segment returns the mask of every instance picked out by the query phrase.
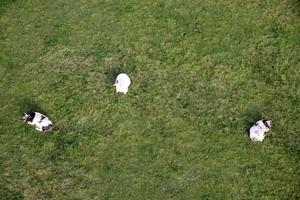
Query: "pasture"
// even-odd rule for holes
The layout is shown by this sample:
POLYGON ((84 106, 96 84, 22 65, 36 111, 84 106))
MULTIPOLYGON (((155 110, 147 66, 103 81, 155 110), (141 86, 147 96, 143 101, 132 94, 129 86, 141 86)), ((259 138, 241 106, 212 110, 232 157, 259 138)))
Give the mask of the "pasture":
POLYGON ((0 0, 0 106, 0 199, 218 199, 300 199, 300 144, 299 133, 300 121, 300 2, 296 0, 238 0, 234 1, 218 0, 153 0, 86 0, 70 1, 0 0), (53 121, 53 131, 44 133, 35 130, 33 126, 22 123, 23 112, 36 111, 46 115, 53 121), (273 126, 263 142, 252 142, 248 136, 248 129, 261 118, 272 119, 273 126), (124 72, 131 77, 131 85, 127 94, 117 93, 113 85, 118 74, 124 72))

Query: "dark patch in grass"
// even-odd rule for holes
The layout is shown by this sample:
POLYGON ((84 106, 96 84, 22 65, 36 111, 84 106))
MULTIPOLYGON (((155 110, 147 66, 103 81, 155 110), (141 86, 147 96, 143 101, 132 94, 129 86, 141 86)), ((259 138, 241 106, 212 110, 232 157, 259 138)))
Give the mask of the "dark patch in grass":
POLYGON ((49 35, 51 36, 47 36, 44 40, 44 42, 45 48, 49 47, 54 46, 57 44, 59 36, 57 35, 49 35))
POLYGON ((115 83, 116 78, 118 74, 123 73, 127 73, 129 72, 125 72, 123 68, 122 70, 122 67, 118 66, 114 66, 114 67, 107 69, 104 73, 107 77, 109 81, 109 82, 114 83, 115 83))
POLYGON ((173 161, 169 163, 168 166, 170 170, 171 171, 175 172, 179 172, 183 170, 183 167, 177 164, 177 163, 173 161))
POLYGON ((47 116, 47 112, 44 110, 38 105, 39 103, 32 99, 25 98, 23 99, 19 99, 17 103, 18 104, 20 109, 20 113, 22 113, 22 115, 26 112, 39 112, 47 116))
POLYGON ((291 3, 291 10, 296 13, 300 16, 300 0, 292 0, 291 3))
MULTIPOLYGON (((24 197, 20 189, 18 192, 17 190, 13 190, 6 186, 9 184, 6 183, 0 183, 0 191, 1 197, 2 199, 11 200, 19 200, 24 199, 24 197)), ((2 180, 0 181, 2 182, 2 180)))
POLYGON ((244 112, 245 119, 245 123, 244 125, 247 130, 248 131, 251 126, 257 121, 261 119, 262 119, 261 108, 258 107, 260 106, 254 105, 249 105, 244 112))
POLYGON ((18 0, 0 0, 0 16, 2 16, 6 11, 7 8, 8 10, 9 5, 14 3, 18 0))
POLYGON ((205 200, 213 199, 212 197, 211 199, 209 194, 205 194, 201 196, 200 199, 205 200))

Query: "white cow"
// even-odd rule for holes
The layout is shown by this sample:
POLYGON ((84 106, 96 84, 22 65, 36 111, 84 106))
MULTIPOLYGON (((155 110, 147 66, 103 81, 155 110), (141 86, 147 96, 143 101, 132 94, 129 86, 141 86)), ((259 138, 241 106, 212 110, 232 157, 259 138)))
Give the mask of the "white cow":
POLYGON ((122 73, 118 75, 115 82, 114 86, 116 86, 116 92, 123 92, 125 95, 128 91, 128 87, 130 86, 131 82, 131 81, 128 75, 124 73, 122 73))

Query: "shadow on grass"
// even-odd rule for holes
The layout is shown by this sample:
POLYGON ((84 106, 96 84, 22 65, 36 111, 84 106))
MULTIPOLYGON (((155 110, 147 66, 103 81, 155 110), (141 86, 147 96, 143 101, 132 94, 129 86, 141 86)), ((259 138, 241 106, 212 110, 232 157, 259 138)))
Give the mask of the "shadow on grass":
POLYGON ((39 106, 40 103, 36 102, 37 101, 30 99, 27 98, 23 99, 19 99, 18 104, 20 109, 20 113, 22 113, 22 115, 26 112, 38 112, 43 114, 47 116, 47 112, 41 108, 39 106))
POLYGON ((245 131, 248 133, 249 130, 252 125, 257 121, 261 119, 262 119, 261 108, 259 106, 255 105, 249 105, 245 110, 243 114, 245 118, 244 127, 245 131))
POLYGON ((3 15, 8 8, 10 4, 14 3, 18 0, 0 0, 0 17, 3 15))
POLYGON ((128 72, 125 72, 124 69, 123 69, 120 67, 113 67, 115 68, 110 68, 105 71, 104 73, 107 77, 109 81, 110 82, 114 84, 117 76, 119 75, 117 74, 124 73, 128 74, 128 72))

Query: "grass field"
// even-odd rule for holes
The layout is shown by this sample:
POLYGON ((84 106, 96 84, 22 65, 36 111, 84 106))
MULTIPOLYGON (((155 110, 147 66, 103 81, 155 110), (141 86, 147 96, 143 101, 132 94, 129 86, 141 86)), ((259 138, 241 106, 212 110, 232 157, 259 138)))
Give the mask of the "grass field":
POLYGON ((300 2, 296 0, 238 0, 234 1, 218 0, 159 0, 155 1, 125 0, 38 1, 32 0, 0 0, 0 106, 0 199, 222 199, 300 199, 300 144, 299 133, 300 121, 300 2), (36 111, 45 114, 52 120, 54 127, 51 132, 42 133, 23 123, 22 116, 26 111, 36 111), (252 142, 248 136, 248 129, 260 118, 272 119, 273 127, 263 142, 252 142), (116 76, 123 71, 131 77, 132 83, 127 94, 116 93, 113 86, 116 76))

